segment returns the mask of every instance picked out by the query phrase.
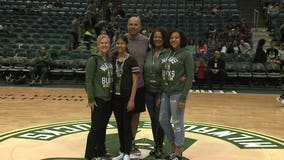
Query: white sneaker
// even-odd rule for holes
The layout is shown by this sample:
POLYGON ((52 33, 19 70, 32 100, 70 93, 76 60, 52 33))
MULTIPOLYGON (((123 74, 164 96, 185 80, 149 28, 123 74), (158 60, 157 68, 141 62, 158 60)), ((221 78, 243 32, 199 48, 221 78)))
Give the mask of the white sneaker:
POLYGON ((122 160, 124 157, 124 153, 120 152, 119 151, 119 155, 111 159, 114 160, 122 160))
POLYGON ((276 100, 282 104, 284 104, 284 99, 283 99, 280 97, 276 97, 276 100))
POLYGON ((123 160, 131 160, 130 157, 130 155, 126 154, 123 156, 123 160))

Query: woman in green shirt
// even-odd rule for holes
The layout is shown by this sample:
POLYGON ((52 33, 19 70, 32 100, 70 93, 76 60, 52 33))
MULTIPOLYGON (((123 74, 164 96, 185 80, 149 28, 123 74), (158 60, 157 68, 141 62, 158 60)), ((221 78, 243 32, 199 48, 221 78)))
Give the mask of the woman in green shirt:
POLYGON ((184 119, 185 103, 187 99, 189 91, 192 85, 192 82, 194 78, 194 63, 192 55, 186 46, 187 41, 185 34, 181 31, 177 29, 170 32, 169 42, 171 50, 164 55, 161 60, 162 86, 161 88, 162 92, 161 100, 160 117, 160 123, 166 135, 169 142, 172 146, 172 153, 169 154, 167 158, 173 160, 182 159, 182 148, 184 144, 184 119))
POLYGON ((159 61, 164 54, 164 53, 168 51, 167 39, 167 30, 163 27, 156 27, 153 31, 151 36, 150 39, 151 50, 147 53, 146 60, 144 65, 145 93, 145 98, 147 107, 151 120, 151 124, 153 137, 155 144, 154 148, 151 150, 150 155, 156 156, 154 157, 157 158, 161 158, 162 154, 163 142, 164 136, 164 132, 159 122, 159 117, 160 107, 156 105, 157 100, 160 96, 161 90, 161 78, 159 75, 160 65, 159 61))
POLYGON ((112 111, 111 101, 112 93, 113 71, 113 67, 111 62, 108 58, 108 54, 110 50, 110 38, 105 34, 101 34, 97 39, 97 52, 88 59, 86 66, 86 79, 85 81, 86 85, 86 89, 88 97, 88 105, 91 109, 91 128, 88 135, 86 149, 85 154, 85 158, 88 160, 94 159, 100 157, 107 157, 105 146, 106 128, 110 118, 112 111))

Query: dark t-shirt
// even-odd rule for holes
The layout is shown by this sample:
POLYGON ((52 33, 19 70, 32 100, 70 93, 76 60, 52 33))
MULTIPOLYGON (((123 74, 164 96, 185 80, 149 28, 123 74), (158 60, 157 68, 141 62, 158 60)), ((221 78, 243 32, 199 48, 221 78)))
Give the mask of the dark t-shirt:
POLYGON ((119 95, 125 97, 130 97, 133 83, 132 76, 133 73, 137 73, 138 74, 140 72, 138 64, 136 60, 131 56, 130 56, 126 59, 125 59, 124 63, 122 62, 117 62, 116 59, 118 58, 114 58, 113 64, 114 68, 114 94, 119 95), (122 67, 122 70, 119 69, 122 67))

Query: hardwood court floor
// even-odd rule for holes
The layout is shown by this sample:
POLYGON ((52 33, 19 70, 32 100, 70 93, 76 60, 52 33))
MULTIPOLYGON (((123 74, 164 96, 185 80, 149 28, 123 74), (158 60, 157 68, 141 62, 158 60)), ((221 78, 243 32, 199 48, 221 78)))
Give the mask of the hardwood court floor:
MULTIPOLYGON (((188 121, 201 122, 222 125, 235 128, 243 129, 275 137, 284 141, 284 107, 275 100, 276 95, 254 94, 223 94, 201 93, 191 93, 189 102, 186 106, 185 120, 188 121)), ((20 129, 48 124, 80 120, 89 120, 90 114, 89 110, 86 106, 87 102, 85 91, 81 89, 44 88, 25 88, 3 87, 0 90, 0 134, 20 129)), ((147 112, 142 114, 141 119, 146 120, 150 120, 147 112)))

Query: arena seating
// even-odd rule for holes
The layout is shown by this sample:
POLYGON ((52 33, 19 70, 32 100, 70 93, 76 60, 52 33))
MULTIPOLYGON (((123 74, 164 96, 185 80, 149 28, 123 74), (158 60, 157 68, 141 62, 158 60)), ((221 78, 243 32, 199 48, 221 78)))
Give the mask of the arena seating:
MULTIPOLYGON (((79 0, 65 0, 62 8, 36 8, 40 4, 47 4, 46 0, 41 1, 37 0, 21 1, 22 3, 16 0, 0 0, 0 22, 7 23, 11 23, 14 27, 14 33, 8 34, 0 31, 0 79, 3 80, 11 74, 28 75, 32 65, 32 59, 38 51, 41 46, 45 46, 47 50, 51 55, 54 61, 51 67, 49 78, 54 79, 83 80, 85 63, 90 54, 88 50, 78 50, 70 51, 70 26, 74 14, 79 14, 83 15, 87 7, 87 2, 79 0)), ((219 32, 223 31, 227 20, 232 19, 235 24, 240 21, 240 12, 237 7, 236 0, 205 0, 201 1, 187 0, 180 0, 179 2, 168 0, 122 0, 122 5, 126 13, 126 17, 118 20, 120 26, 122 31, 126 31, 127 19, 136 13, 136 9, 143 11, 149 6, 152 8, 153 16, 151 20, 142 20, 143 29, 157 25, 162 24, 170 29, 176 27, 185 31, 188 37, 196 40, 203 39, 210 23, 214 24, 219 32), (201 12, 188 15, 188 8, 195 10, 200 7, 206 8, 211 5, 221 4, 222 10, 222 14, 214 15, 208 15, 201 12)), ((265 83, 273 79, 278 85, 282 78, 282 69, 271 64, 266 64, 260 67, 262 70, 257 70, 259 67, 252 64, 252 55, 238 55, 231 53, 221 55, 226 61, 226 69, 228 73, 229 83, 245 83, 251 85, 255 83, 255 80, 265 79, 265 83)), ((209 52, 204 59, 208 59, 213 55, 209 52)), ((280 21, 274 21, 275 26, 279 25, 280 21)), ((195 61, 200 55, 194 54, 195 61)))

